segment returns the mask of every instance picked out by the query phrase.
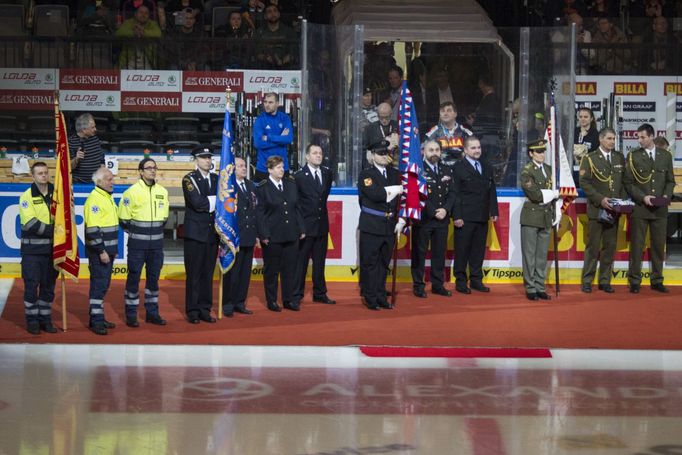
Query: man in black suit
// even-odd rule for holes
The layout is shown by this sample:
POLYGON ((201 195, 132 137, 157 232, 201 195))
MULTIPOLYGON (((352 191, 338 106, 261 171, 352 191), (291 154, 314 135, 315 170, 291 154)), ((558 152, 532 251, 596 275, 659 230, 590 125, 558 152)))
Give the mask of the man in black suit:
POLYGON ((258 203, 256 195, 256 187, 254 183, 246 178, 247 168, 243 158, 235 157, 235 174, 237 190, 237 218, 240 240, 239 249, 232 267, 223 277, 223 283, 222 310, 225 317, 232 317, 234 312, 245 314, 252 314, 252 311, 246 308, 246 300, 250 283, 254 247, 258 243, 256 219, 256 208, 258 203))
POLYGON ((392 151, 396 150, 398 146, 398 125, 396 121, 391 120, 392 112, 391 106, 387 103, 381 103, 377 108, 377 113, 379 121, 368 125, 363 132, 363 146, 366 151, 376 147, 385 146, 392 151))
POLYGON ((399 199, 397 197, 402 191, 399 172, 389 164, 391 159, 386 148, 381 148, 371 151, 372 166, 361 171, 359 175, 358 186, 360 209, 359 227, 360 233, 360 286, 365 305, 371 310, 378 310, 379 308, 392 309, 392 305, 386 301, 386 280, 396 235, 401 231, 405 224, 405 220, 398 221, 397 211, 399 199))
POLYGON ((257 215, 258 236, 260 240, 263 252, 263 270, 265 294, 268 309, 277 312, 282 311, 277 302, 277 291, 278 281, 281 282, 282 301, 284 308, 294 311, 299 311, 298 303, 294 299, 293 294, 296 284, 296 266, 299 240, 305 239, 305 225, 297 207, 298 203, 298 192, 292 176, 284 177, 284 166, 282 157, 274 155, 267 159, 267 166, 269 177, 258 184, 257 189, 257 215))
POLYGON ((424 278, 424 273, 426 252, 430 242, 431 248, 431 268, 430 277, 432 293, 449 297, 452 293, 444 287, 444 270, 449 220, 455 197, 451 168, 441 162, 441 148, 438 142, 434 140, 428 140, 422 146, 423 158, 423 173, 428 189, 428 198, 422 214, 422 219, 413 223, 411 238, 411 269, 414 295, 421 298, 426 298, 424 278))
POLYGON ((464 157, 453 166, 453 178, 455 194, 455 198, 453 207, 455 252, 454 273, 456 280, 456 290, 461 293, 470 294, 472 289, 482 292, 489 292, 490 288, 483 284, 482 265, 484 259, 488 226, 488 220, 497 221, 498 209, 496 190, 492 168, 486 163, 480 161, 481 153, 481 147, 480 140, 475 136, 468 136, 464 142, 464 157), (467 285, 467 266, 469 270, 469 278, 471 290, 467 285))
POLYGON ((213 167, 212 160, 213 151, 209 146, 201 146, 194 149, 192 153, 196 161, 197 169, 187 174, 182 181, 182 186, 185 203, 184 236, 184 262, 186 273, 186 315, 189 322, 196 325, 201 321, 213 323, 217 320, 210 315, 212 305, 212 279, 217 257, 218 243, 218 237, 214 225, 215 215, 216 193, 218 182, 218 175, 210 172, 213 167))
POLYGON ((308 144, 305 155, 307 163, 294 176, 298 193, 298 210, 305 223, 305 238, 299 242, 297 270, 297 281, 294 296, 295 303, 299 304, 304 295, 306 274, 310 258, 312 258, 313 301, 326 304, 335 304, 336 302, 328 297, 325 276, 325 264, 328 245, 329 225, 327 202, 330 192, 333 179, 332 171, 321 164, 323 160, 323 153, 321 147, 313 144, 308 144))

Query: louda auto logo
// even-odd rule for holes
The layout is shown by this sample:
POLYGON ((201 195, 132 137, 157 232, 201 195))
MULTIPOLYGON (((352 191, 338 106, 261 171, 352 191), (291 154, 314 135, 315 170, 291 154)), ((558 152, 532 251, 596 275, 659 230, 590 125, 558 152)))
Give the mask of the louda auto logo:
POLYGON ((183 383, 176 388, 173 393, 181 399, 194 401, 239 401, 252 400, 272 395, 274 389, 269 385, 251 380, 244 379, 218 377, 201 380, 197 380, 183 383))

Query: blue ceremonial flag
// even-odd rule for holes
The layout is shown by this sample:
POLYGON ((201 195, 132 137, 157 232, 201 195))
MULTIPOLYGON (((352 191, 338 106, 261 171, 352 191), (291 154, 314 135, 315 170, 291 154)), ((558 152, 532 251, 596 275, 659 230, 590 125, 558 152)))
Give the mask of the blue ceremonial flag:
POLYGON ((237 217, 237 204, 236 179, 234 174, 235 166, 235 158, 232 149, 232 131, 228 99, 226 106, 222 136, 222 144, 219 173, 219 179, 216 198, 215 229, 220 237, 219 262, 222 273, 229 271, 234 264, 239 247, 240 238, 237 217))
POLYGON ((412 96, 404 80, 401 94, 399 115, 400 145, 400 157, 399 170, 401 174, 403 192, 401 196, 399 216, 404 218, 420 220, 422 211, 428 198, 428 193, 422 167, 422 159, 417 116, 412 96))

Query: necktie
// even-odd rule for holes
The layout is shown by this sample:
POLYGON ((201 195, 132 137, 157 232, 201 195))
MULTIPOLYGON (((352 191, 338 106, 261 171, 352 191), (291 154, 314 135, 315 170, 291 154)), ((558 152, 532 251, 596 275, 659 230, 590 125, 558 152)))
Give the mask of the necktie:
POLYGON ((278 186, 278 188, 280 192, 283 192, 283 188, 281 183, 279 183, 278 186))
POLYGON ((476 171, 480 174, 482 174, 480 167, 480 165, 478 161, 475 161, 475 165, 476 171))
POLYGON ((540 169, 542 173, 545 178, 547 177, 544 167, 545 166, 540 166, 540 169))
POLYGON ((318 170, 315 170, 315 179, 317 183, 321 188, 322 184, 319 172, 318 170))
POLYGON ((210 191, 211 186, 210 181, 210 177, 206 177, 208 178, 205 178, 207 187, 210 191))
POLYGON ((246 189, 245 184, 243 181, 240 186, 241 186, 241 188, 242 192, 246 193, 246 189))
POLYGON ((648 153, 651 160, 654 161, 654 155, 652 151, 649 151, 648 153))
POLYGON ((606 156, 607 163, 610 165, 611 165, 611 157, 609 152, 606 156))
POLYGON ((386 170, 384 170, 386 169, 382 170, 382 174, 385 179, 387 178, 386 170))
POLYGON ((438 173, 438 166, 436 165, 434 165, 433 168, 434 173, 437 175, 438 173))

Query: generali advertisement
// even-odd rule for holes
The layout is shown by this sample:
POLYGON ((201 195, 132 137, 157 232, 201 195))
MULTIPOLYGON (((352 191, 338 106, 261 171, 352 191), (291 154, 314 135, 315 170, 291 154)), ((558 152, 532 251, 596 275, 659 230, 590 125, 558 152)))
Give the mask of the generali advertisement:
POLYGON ((611 93, 618 97, 622 97, 623 104, 622 115, 622 128, 624 151, 628 151, 638 147, 636 130, 642 123, 649 123, 655 128, 657 135, 665 136, 668 124, 675 124, 676 149, 682 152, 682 79, 673 76, 576 76, 576 94, 575 98, 577 106, 585 106, 591 108, 595 113, 595 117, 599 120, 603 109, 604 99, 608 100, 611 93), (669 115, 669 102, 671 109, 674 113, 669 115))
MULTIPOLYGON (((485 282, 490 283, 522 283, 520 237, 520 213, 524 198, 504 189, 499 195, 499 219, 494 223, 490 222, 484 266, 485 282)), ((360 210, 356 193, 344 189, 339 191, 333 190, 328 202, 330 229, 327 259, 327 278, 336 281, 358 281, 358 246, 357 227, 360 210)), ((561 283, 579 283, 586 242, 587 215, 585 200, 578 199, 570 206, 567 214, 562 220, 558 242, 558 255, 561 271, 561 283)), ((0 238, 0 277, 20 277, 20 241, 19 196, 29 186, 17 184, 0 184, 0 216, 2 220, 2 234, 0 238)), ((629 247, 628 217, 620 217, 615 267, 613 273, 613 283, 625 285, 629 247)), ((75 185, 76 220, 82 261, 87 261, 84 255, 83 206, 90 189, 84 185, 75 185)), ((410 280, 410 234, 401 237, 398 243, 398 280, 406 282, 410 280)), ((184 279, 184 267, 181 258, 167 259, 162 272, 162 279, 184 279)), ((127 272, 124 233, 120 231, 120 251, 114 267, 114 278, 126 278, 127 272)), ((451 280, 451 269, 454 252, 453 228, 451 223, 449 231, 446 270, 447 278, 451 280)), ((262 277, 261 251, 257 248, 252 273, 255 279, 262 277)), ((682 272, 669 268, 666 272, 666 283, 682 283, 682 272)), ((117 201, 125 188, 115 187, 114 197, 117 201)), ((648 280, 647 259, 645 255, 644 269, 644 280, 648 280)), ((87 267, 81 267, 81 276, 87 277, 87 267)), ((553 263, 554 253, 550 246, 550 263, 553 263)), ((166 229, 178 228, 169 221, 166 229)), ((172 207, 174 211, 184 210, 182 207, 172 207)), ((428 278, 429 258, 427 254, 427 274, 428 278)), ((178 219, 171 215, 170 220, 178 219)), ((554 277, 553 271, 548 277, 554 277)))
POLYGON ((301 71, 242 70, 234 71, 204 71, 125 70, 50 69, 0 68, 0 110, 52 111, 54 91, 58 89, 61 110, 67 111, 154 112, 225 113, 226 89, 230 89, 233 101, 239 92, 253 96, 271 91, 284 95, 288 98, 301 96, 301 71))

